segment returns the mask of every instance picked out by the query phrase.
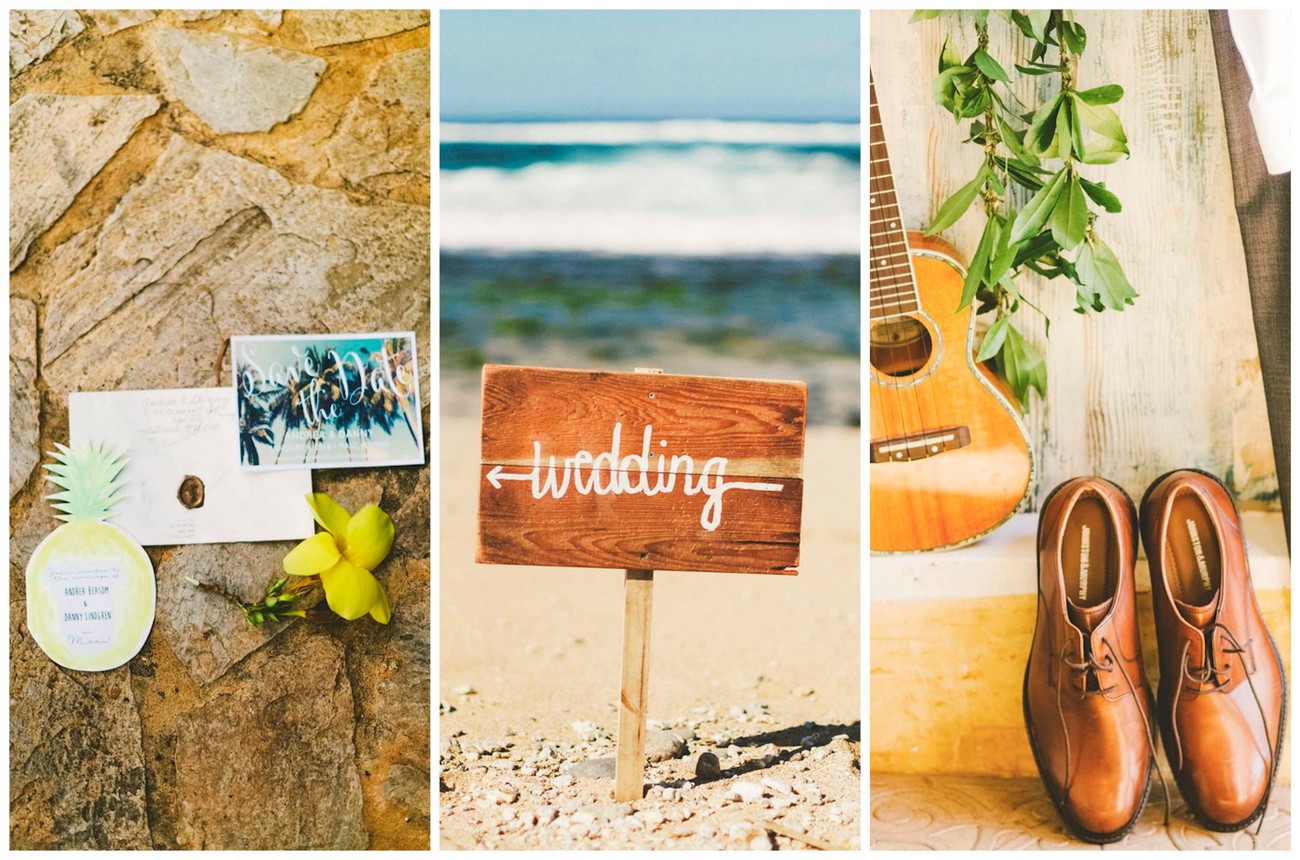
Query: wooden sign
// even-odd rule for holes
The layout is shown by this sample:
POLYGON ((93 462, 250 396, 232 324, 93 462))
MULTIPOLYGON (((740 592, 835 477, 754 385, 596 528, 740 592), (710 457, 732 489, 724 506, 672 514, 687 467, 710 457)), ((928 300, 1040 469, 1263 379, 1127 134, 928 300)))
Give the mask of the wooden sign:
POLYGON ((784 574, 798 573, 807 386, 802 383, 640 373, 593 372, 489 365, 484 367, 478 561, 484 563, 784 574))

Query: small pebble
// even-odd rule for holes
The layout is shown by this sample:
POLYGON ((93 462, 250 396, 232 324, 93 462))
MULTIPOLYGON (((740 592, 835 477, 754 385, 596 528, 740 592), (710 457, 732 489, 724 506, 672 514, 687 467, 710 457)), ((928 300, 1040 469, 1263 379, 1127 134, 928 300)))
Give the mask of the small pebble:
POLYGON ((706 782, 720 778, 722 774, 719 759, 713 752, 702 752, 695 763, 695 777, 697 782, 706 782))
POLYGON ((452 693, 456 695, 466 696, 471 695, 475 695, 477 691, 471 684, 465 683, 456 686, 452 688, 452 693))
POLYGON ((762 786, 756 783, 745 781, 741 781, 731 785, 727 796, 745 802, 751 802, 759 800, 763 797, 764 790, 762 786))
POLYGON ((767 788, 778 794, 787 795, 793 793, 793 787, 787 780, 775 775, 765 775, 761 781, 762 785, 767 788))
POLYGON ((611 779, 615 777, 616 766, 614 757, 602 757, 581 761, 573 765, 568 769, 567 773, 579 779, 611 779))
POLYGON ((599 727, 591 721, 576 721, 571 724, 573 729, 583 741, 593 742, 599 739, 602 733, 599 727))

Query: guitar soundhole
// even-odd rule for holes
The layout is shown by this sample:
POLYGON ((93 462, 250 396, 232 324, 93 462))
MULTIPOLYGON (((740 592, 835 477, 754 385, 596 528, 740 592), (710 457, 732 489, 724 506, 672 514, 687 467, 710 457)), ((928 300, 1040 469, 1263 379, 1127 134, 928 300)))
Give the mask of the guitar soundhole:
POLYGON ((915 317, 903 317, 879 322, 871 325, 869 354, 871 364, 879 373, 892 377, 905 377, 919 372, 927 363, 932 353, 933 343, 929 330, 915 317))

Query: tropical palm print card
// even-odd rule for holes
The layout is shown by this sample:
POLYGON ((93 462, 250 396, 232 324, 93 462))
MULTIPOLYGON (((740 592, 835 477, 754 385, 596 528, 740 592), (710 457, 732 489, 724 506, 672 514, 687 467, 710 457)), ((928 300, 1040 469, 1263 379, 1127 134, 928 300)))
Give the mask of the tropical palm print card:
POLYGON ((237 336, 230 340, 238 407, 240 465, 253 470, 337 468, 423 464, 424 458, 415 340, 413 332, 325 335, 237 336))

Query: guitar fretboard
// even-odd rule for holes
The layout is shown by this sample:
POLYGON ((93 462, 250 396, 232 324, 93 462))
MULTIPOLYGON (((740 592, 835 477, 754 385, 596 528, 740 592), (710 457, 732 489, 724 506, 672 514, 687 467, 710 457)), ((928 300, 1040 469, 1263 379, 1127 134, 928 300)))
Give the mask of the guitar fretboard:
POLYGON ((911 266, 906 233, 899 209, 872 76, 870 80, 868 173, 869 177, 869 310, 872 320, 917 312, 919 308, 918 292, 911 266))

